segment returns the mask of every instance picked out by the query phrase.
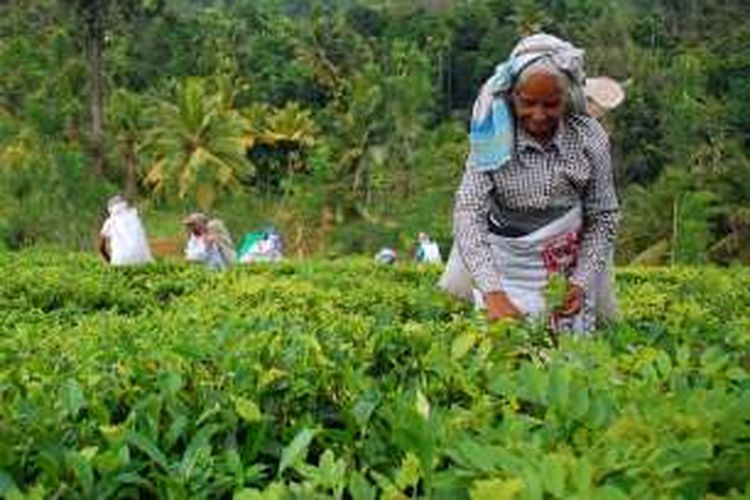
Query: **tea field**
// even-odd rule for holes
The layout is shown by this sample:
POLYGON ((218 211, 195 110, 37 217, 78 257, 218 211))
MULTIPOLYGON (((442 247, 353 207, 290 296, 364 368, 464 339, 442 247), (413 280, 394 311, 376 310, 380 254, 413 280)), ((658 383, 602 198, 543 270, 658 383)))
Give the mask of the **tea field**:
POLYGON ((6 498, 186 498, 504 499, 746 498, 750 493, 750 272, 744 269, 623 269, 617 277, 622 313, 621 322, 591 338, 560 338, 558 346, 540 329, 501 324, 488 327, 471 309, 442 295, 433 287, 439 272, 411 267, 381 268, 365 260, 324 261, 235 269, 220 275, 182 264, 161 263, 142 269, 109 269, 91 256, 35 250, 0 255, 0 491, 6 498))

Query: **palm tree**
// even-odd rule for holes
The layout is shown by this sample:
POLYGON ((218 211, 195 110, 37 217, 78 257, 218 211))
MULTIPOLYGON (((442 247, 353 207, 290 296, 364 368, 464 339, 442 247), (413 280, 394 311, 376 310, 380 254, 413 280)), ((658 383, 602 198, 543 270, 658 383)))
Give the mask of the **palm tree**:
POLYGON ((170 100, 157 100, 149 111, 152 128, 146 133, 145 150, 153 157, 145 180, 155 192, 176 193, 181 199, 191 195, 202 209, 207 209, 212 205, 220 191, 234 185, 238 171, 247 171, 250 167, 246 159, 243 133, 246 128, 243 117, 231 107, 232 99, 220 91, 210 79, 192 77, 178 82, 170 100))

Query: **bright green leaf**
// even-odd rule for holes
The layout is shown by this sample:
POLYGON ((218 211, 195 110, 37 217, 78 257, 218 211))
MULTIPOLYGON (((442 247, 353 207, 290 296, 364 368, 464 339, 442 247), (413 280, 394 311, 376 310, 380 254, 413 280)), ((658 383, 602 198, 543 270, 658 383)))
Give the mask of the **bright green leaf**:
POLYGON ((260 421, 262 417, 261 411, 255 403, 248 399, 240 397, 233 398, 235 410, 239 416, 247 422, 252 423, 260 421))
POLYGON ((288 467, 292 465, 298 460, 302 459, 304 455, 305 455, 310 444, 319 431, 313 429, 305 428, 298 433, 290 444, 283 449, 279 467, 278 475, 280 476, 288 467))
POLYGON ((517 477, 512 479, 492 479, 475 481, 472 485, 470 491, 470 496, 471 500, 511 500, 516 498, 525 490, 524 482, 517 477))
POLYGON ((453 340, 451 348, 451 357, 456 360, 462 358, 465 354, 469 352, 476 342, 477 336, 475 332, 466 332, 453 340))

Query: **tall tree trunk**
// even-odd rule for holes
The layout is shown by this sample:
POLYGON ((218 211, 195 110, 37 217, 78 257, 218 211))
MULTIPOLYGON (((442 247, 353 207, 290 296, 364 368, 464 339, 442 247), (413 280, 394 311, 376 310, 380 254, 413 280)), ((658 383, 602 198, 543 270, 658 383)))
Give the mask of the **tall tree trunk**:
POLYGON ((121 150, 126 169, 125 190, 125 194, 128 200, 133 201, 137 193, 137 176, 138 164, 137 157, 135 153, 135 145, 132 138, 128 138, 123 141, 121 150))
POLYGON ((106 0, 91 0, 85 2, 83 13, 86 27, 85 38, 85 44, 88 67, 89 92, 89 107, 91 122, 89 141, 90 153, 94 171, 101 176, 107 173, 105 138, 104 107, 104 67, 103 60, 106 10, 106 0))

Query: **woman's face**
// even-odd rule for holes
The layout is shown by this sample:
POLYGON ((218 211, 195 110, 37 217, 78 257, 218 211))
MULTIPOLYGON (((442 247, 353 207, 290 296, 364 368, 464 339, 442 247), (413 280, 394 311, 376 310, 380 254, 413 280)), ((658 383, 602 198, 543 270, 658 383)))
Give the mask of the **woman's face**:
POLYGON ((189 233, 197 237, 201 236, 207 232, 205 226, 200 224, 192 224, 188 226, 189 233))
POLYGON ((565 107, 564 95, 558 76, 551 74, 541 72, 528 75, 523 81, 516 85, 512 94, 512 98, 515 115, 523 129, 530 135, 542 143, 546 143, 552 138, 563 115, 565 107))

